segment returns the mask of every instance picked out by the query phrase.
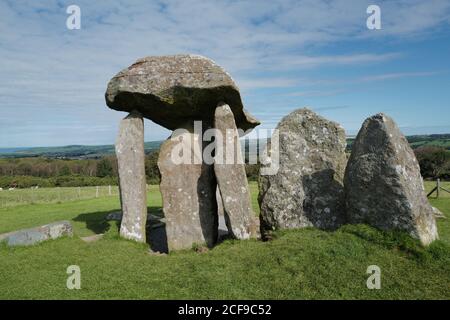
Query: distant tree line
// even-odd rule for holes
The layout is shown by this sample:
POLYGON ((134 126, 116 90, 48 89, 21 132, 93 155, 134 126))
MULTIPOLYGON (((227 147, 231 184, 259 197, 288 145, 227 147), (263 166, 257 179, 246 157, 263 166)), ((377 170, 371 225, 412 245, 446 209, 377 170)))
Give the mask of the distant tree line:
POLYGON ((427 179, 435 179, 439 178, 445 180, 450 180, 450 152, 444 148, 440 147, 426 146, 415 149, 415 153, 420 165, 421 171, 422 176, 427 179))
MULTIPOLYGON (((115 156, 107 156, 99 159, 86 159, 76 160, 54 159, 42 157, 12 158, 0 159, 0 188, 27 188, 35 186, 44 187, 63 187, 86 186, 118 185, 118 176, 117 161, 115 156)), ((146 155, 145 160, 145 167, 147 183, 152 184, 159 184, 160 180, 160 173, 157 164, 159 151, 153 151, 146 155)), ((247 175, 251 180, 256 180, 258 176, 259 165, 246 165, 247 175)))
MULTIPOLYGON (((62 159, 54 159, 42 157, 26 158, 10 158, 0 159, 0 188, 7 188, 14 187, 17 188, 27 188, 35 186, 44 187, 63 187, 86 186, 118 185, 118 175, 117 162, 115 156, 107 156, 99 159, 68 160, 62 159)), ((159 172, 157 166, 157 162, 158 152, 153 152, 146 156, 146 171, 148 183, 159 183, 159 172)))
MULTIPOLYGON (((7 188, 14 187, 21 188, 28 188, 33 186, 46 187, 63 187, 86 186, 117 185, 118 179, 117 162, 115 156, 107 156, 99 159, 65 160, 40 157, 30 158, 14 158, 0 159, 0 188, 7 188)), ((444 180, 450 180, 450 152, 442 147, 425 146, 415 149, 415 153, 420 165, 422 176, 427 179, 435 179, 440 178, 444 180)), ((160 175, 157 163, 159 151, 154 151, 146 155, 145 164, 147 183, 152 184, 159 184, 160 180, 160 175)), ((245 164, 248 179, 254 181, 258 180, 259 164, 245 164)))

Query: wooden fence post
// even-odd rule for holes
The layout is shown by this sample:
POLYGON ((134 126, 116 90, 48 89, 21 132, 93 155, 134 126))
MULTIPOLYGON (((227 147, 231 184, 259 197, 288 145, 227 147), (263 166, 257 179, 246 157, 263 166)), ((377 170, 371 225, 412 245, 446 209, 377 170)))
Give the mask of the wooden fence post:
POLYGON ((436 189, 437 195, 437 199, 438 197, 439 199, 441 186, 440 179, 437 179, 437 191, 436 189))

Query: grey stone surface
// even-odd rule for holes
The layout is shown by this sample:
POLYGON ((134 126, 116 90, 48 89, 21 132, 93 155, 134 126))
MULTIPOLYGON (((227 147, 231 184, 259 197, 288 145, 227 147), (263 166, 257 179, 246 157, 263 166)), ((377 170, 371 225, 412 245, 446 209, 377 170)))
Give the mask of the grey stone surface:
POLYGON ((253 212, 251 202, 251 196, 246 175, 244 162, 242 157, 240 141, 232 110, 227 104, 219 104, 216 109, 215 113, 214 124, 215 129, 219 131, 222 141, 216 144, 216 156, 214 166, 214 170, 220 192, 225 219, 229 231, 232 236, 237 239, 248 239, 252 237, 258 237, 259 226, 253 212))
MULTIPOLYGON (((168 253, 167 236, 165 226, 165 224, 161 223, 155 223, 150 226, 151 230, 149 234, 148 239, 150 243, 150 248, 152 252, 168 253)), ((225 221, 224 216, 219 216, 218 223, 218 241, 220 241, 229 238, 229 233, 225 221)))
POLYGON ((216 200, 218 208, 218 215, 223 217, 224 215, 224 211, 222 199, 220 192, 219 187, 217 187, 216 192, 216 200))
POLYGON ((61 221, 53 223, 34 228, 21 230, 8 233, 0 235, 0 242, 6 242, 10 246, 24 246, 33 245, 46 240, 55 239, 65 236, 73 236, 73 231, 70 222, 66 221, 61 221))
MULTIPOLYGON (((336 229, 345 222, 343 181, 346 162, 345 150, 346 146, 346 138, 344 129, 336 123, 328 121, 307 109, 299 109, 284 117, 278 125, 279 135, 279 171, 273 175, 261 175, 259 183, 259 200, 261 212, 261 229, 266 230, 299 228, 312 226, 323 229, 336 229)), ((267 146, 263 161, 269 156, 273 140, 267 146)))
POLYGON ((142 115, 134 111, 121 121, 119 133, 116 143, 116 152, 118 164, 120 195, 123 217, 121 224, 120 231, 121 237, 139 242, 146 242, 147 202, 144 143, 144 127, 142 115))
POLYGON ((438 209, 434 207, 432 207, 433 213, 436 219, 446 219, 446 218, 445 214, 438 209))
POLYGON ((244 110, 239 90, 229 74, 225 72, 222 68, 209 59, 198 55, 176 55, 172 56, 151 56, 137 60, 134 64, 120 72, 110 80, 105 96, 106 103, 110 108, 121 111, 127 111, 138 110, 145 117, 169 129, 174 130, 181 127, 187 119, 212 121, 215 107, 220 101, 224 101, 230 105, 234 113, 238 127, 244 130, 253 128, 260 123, 244 110))
MULTIPOLYGON (((118 211, 120 212, 112 212, 108 214, 107 213, 106 220, 111 221, 121 221, 122 219, 122 212, 118 211)), ((147 214, 147 222, 153 223, 164 222, 164 218, 162 218, 152 214, 147 214)))
POLYGON ((159 155, 158 164, 161 174, 160 190, 162 195, 164 216, 166 221, 166 233, 168 250, 190 249, 194 244, 201 245, 205 244, 210 247, 216 243, 218 235, 218 219, 217 214, 216 191, 217 184, 215 179, 213 165, 205 164, 200 157, 203 146, 200 137, 189 127, 185 133, 174 132, 171 137, 162 144, 159 155), (181 146, 192 151, 193 158, 191 163, 183 163, 179 164, 172 160, 172 156, 181 146))
POLYGON ((349 223, 364 223, 378 228, 382 230, 402 230, 419 239, 425 246, 438 238, 433 209, 427 200, 418 162, 406 139, 392 119, 384 114, 378 114, 365 121, 352 147, 352 153, 348 163, 345 178, 347 216, 349 223))
POLYGON ((93 235, 85 237, 81 237, 81 240, 87 243, 97 242, 98 241, 103 238, 104 234, 97 234, 93 235))

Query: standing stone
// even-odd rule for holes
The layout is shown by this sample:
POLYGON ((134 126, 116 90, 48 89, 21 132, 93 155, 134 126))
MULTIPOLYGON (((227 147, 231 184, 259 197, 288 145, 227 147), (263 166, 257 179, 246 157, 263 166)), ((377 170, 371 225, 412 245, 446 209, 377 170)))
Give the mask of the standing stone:
POLYGON ((244 162, 242 157, 240 141, 232 110, 227 104, 219 104, 215 111, 214 126, 221 138, 219 139, 215 149, 216 153, 214 165, 214 169, 223 204, 225 220, 230 234, 237 239, 248 239, 251 237, 257 237, 256 231, 259 229, 255 226, 256 221, 251 204, 251 197, 246 174, 244 162))
POLYGON ((402 230, 419 239, 426 246, 438 237, 433 210, 427 199, 418 162, 408 142, 392 119, 384 114, 378 114, 365 121, 352 147, 352 153, 346 170, 345 185, 348 221, 353 224, 364 223, 383 230, 402 230))
MULTIPOLYGON (((279 150, 275 148, 272 152, 279 151, 279 169, 275 175, 260 175, 260 187, 259 200, 261 211, 261 226, 263 230, 303 228, 312 226, 324 229, 335 229, 345 222, 343 181, 346 162, 345 150, 346 146, 346 138, 344 129, 336 123, 328 121, 307 109, 299 109, 284 117, 277 127, 279 134, 279 150)), ((271 141, 266 148, 266 158, 269 154, 268 152, 275 141, 271 141)), ((267 159, 262 159, 264 164, 267 159)))
POLYGON ((214 174, 213 165, 203 163, 202 158, 203 147, 201 137, 187 126, 188 130, 176 130, 171 137, 161 145, 158 161, 158 166, 161 173, 161 180, 160 187, 163 203, 163 209, 165 217, 167 242, 169 250, 191 249, 194 244, 201 245, 205 244, 210 248, 216 243, 218 235, 218 224, 216 194, 217 183, 214 174), (185 160, 180 164, 181 154, 185 160))
POLYGON ((123 216, 120 229, 120 234, 122 237, 140 242, 146 242, 147 202, 145 164, 144 141, 144 126, 142 116, 137 112, 132 112, 125 118, 121 122, 119 133, 116 144, 116 152, 118 164, 120 195, 123 216))

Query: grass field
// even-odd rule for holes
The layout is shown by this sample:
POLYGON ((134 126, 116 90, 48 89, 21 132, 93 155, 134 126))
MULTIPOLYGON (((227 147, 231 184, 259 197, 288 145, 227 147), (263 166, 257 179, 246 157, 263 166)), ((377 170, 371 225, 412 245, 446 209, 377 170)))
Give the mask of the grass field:
MULTIPOLYGON (((311 228, 299 230, 276 232, 274 240, 269 242, 229 240, 204 253, 188 250, 160 256, 149 254, 148 246, 118 239, 117 223, 104 220, 106 213, 118 210, 120 206, 117 197, 100 197, 95 199, 17 206, 0 209, 0 233, 39 225, 59 220, 70 220, 74 227, 74 237, 50 241, 31 247, 10 248, 0 245, 0 299, 225 299, 450 299, 450 223, 448 219, 437 221, 441 239, 425 249, 416 241, 401 233, 384 233, 365 226, 345 226, 335 232, 326 232, 311 228), (382 272, 382 290, 368 290, 366 286, 367 277, 366 270, 369 265, 378 265, 382 272), (78 265, 81 269, 81 290, 70 290, 66 288, 66 270, 69 265, 78 265), (103 239, 90 243, 83 242, 80 237, 105 232, 103 239)), ((150 186, 148 196, 150 211, 160 210, 161 200, 157 186, 150 186)), ((429 201, 450 217, 450 196, 429 201)), ((253 204, 257 212, 257 186, 252 182, 253 204)), ((427 189, 432 189, 432 184, 427 182, 427 189)))
POLYGON ((118 196, 118 186, 100 186, 98 187, 68 187, 54 188, 24 189, 6 190, 0 191, 0 208, 11 207, 21 205, 47 203, 52 203, 65 202, 77 200, 86 200, 101 197, 118 196))

